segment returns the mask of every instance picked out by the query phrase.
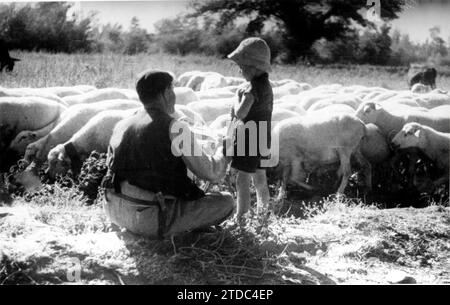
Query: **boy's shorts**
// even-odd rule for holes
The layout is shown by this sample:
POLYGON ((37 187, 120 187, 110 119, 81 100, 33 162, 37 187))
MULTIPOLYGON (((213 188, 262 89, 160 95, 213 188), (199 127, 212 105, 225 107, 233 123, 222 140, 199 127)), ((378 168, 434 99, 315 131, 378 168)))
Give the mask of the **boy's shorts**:
MULTIPOLYGON (((257 169, 264 169, 266 168, 261 166, 261 160, 270 159, 270 156, 263 156, 260 151, 259 144, 259 133, 260 131, 258 127, 256 141, 257 149, 256 156, 254 153, 253 155, 249 153, 249 144, 250 140, 249 135, 246 131, 245 144, 245 154, 241 156, 237 156, 237 151, 238 153, 236 139, 234 145, 234 155, 232 158, 231 167, 235 169, 249 173, 255 173, 257 169)), ((269 144, 270 146, 270 131, 268 135, 269 144)))

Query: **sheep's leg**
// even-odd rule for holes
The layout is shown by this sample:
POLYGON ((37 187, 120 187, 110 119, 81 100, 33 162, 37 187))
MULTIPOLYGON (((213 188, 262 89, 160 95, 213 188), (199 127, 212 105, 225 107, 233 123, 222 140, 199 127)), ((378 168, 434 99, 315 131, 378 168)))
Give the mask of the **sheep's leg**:
POLYGON ((369 161, 366 160, 362 154, 359 149, 355 152, 355 157, 357 161, 360 165, 362 167, 365 179, 365 186, 367 191, 371 191, 372 189, 372 167, 369 161))
POLYGON ((419 158, 418 154, 415 152, 410 152, 409 156, 408 165, 408 173, 407 171, 408 179, 408 186, 409 188, 413 188, 413 180, 415 175, 416 169, 416 165, 419 158))
POLYGON ((448 183, 449 181, 449 174, 448 172, 446 173, 439 178, 433 182, 433 184, 435 188, 439 186, 444 183, 448 183))
POLYGON ((340 168, 339 170, 342 174, 342 178, 341 183, 337 191, 337 194, 344 194, 344 191, 348 183, 348 179, 350 178, 351 174, 350 157, 351 153, 344 148, 338 148, 338 152, 340 160, 340 168))
POLYGON ((287 180, 290 174, 290 168, 289 166, 285 166, 287 167, 283 168, 282 177, 280 182, 280 186, 278 190, 278 195, 276 199, 277 203, 283 203, 283 202, 286 197, 286 188, 287 180))

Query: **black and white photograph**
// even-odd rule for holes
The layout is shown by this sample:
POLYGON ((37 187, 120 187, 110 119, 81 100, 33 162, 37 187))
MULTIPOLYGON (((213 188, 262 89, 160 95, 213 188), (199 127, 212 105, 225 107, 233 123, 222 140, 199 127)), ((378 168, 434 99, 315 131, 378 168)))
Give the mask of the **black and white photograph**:
MULTIPOLYGON (((0 1, 0 285, 144 285, 172 287, 163 300, 179 303, 240 303, 267 304, 281 297, 280 285, 293 295, 299 285, 389 285, 450 285, 450 3, 446 0, 195 0, 86 1, 0 1)), ((157 287, 150 292, 163 297, 157 287)))

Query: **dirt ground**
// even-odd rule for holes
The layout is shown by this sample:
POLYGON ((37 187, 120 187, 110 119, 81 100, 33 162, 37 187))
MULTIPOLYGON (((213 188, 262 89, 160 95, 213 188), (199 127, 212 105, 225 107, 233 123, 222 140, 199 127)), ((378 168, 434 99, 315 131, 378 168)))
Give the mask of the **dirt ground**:
POLYGON ((188 233, 167 241, 148 240, 114 228, 105 218, 100 204, 89 207, 77 202, 77 197, 63 206, 51 202, 33 203, 18 200, 10 206, 0 207, 0 284, 225 284, 386 284, 395 283, 450 284, 450 207, 432 206, 422 209, 405 208, 381 210, 375 207, 335 200, 325 202, 321 208, 312 210, 309 217, 302 219, 292 217, 249 215, 244 226, 239 226, 231 220, 223 224, 222 228, 200 233, 188 233))

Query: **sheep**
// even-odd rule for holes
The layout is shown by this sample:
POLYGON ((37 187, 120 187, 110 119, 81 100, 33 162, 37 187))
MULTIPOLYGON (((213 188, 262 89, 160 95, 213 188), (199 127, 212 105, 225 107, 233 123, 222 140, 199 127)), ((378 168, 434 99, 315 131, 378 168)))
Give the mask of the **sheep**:
POLYGON ((194 71, 189 79, 189 81, 183 86, 189 87, 195 91, 200 91, 201 89, 205 90, 209 88, 217 88, 217 86, 222 87, 228 86, 224 77, 220 74, 216 72, 206 72, 194 71), (206 84, 202 87, 203 82, 206 84))
POLYGON ((344 86, 340 84, 322 84, 324 85, 320 85, 311 89, 310 91, 313 92, 318 93, 316 92, 325 93, 338 93, 338 91, 344 86))
POLYGON ((90 91, 80 95, 68 96, 61 99, 69 105, 86 104, 93 103, 106 100, 119 99, 123 99, 138 100, 137 94, 134 90, 126 89, 109 88, 97 89, 99 90, 90 91))
POLYGON ((353 114, 355 113, 355 109, 345 104, 331 104, 316 110, 311 110, 312 106, 308 111, 308 113, 316 114, 321 112, 326 113, 342 113, 353 114))
POLYGON ((300 93, 302 90, 300 84, 299 84, 296 82, 289 82, 285 84, 278 87, 273 88, 273 93, 274 99, 278 99, 286 95, 291 95, 300 93))
POLYGON ((218 73, 208 73, 205 77, 200 86, 200 91, 202 91, 215 88, 219 88, 228 86, 228 83, 225 77, 218 73))
POLYGON ((449 181, 450 143, 450 133, 440 132, 428 126, 413 122, 404 125, 402 129, 398 132, 392 140, 393 145, 397 148, 403 149, 408 148, 418 148, 422 151, 432 160, 436 163, 438 169, 444 174, 433 183, 436 186, 449 181))
POLYGON ((379 103, 383 106, 387 105, 387 106, 395 104, 395 105, 399 104, 417 108, 421 107, 421 105, 413 99, 404 98, 400 97, 395 97, 379 103))
POLYGON ((91 92, 92 91, 97 90, 99 89, 92 85, 76 85, 71 87, 72 88, 75 90, 78 90, 82 92, 83 93, 91 92))
POLYGON ((175 113, 171 116, 177 119, 182 119, 186 121, 193 126, 201 125, 199 126, 206 125, 206 124, 201 115, 189 108, 188 106, 184 105, 175 105, 175 113))
MULTIPOLYGON (((66 141, 76 132, 88 122, 95 115, 105 110, 124 110, 142 107, 140 103, 130 100, 122 100, 110 100, 89 104, 82 104, 73 106, 68 109, 66 113, 61 116, 61 120, 49 134, 30 144, 26 147, 25 158, 28 162, 35 161, 40 162, 44 161, 48 153, 53 147, 66 141)), ((29 136, 33 136, 32 132, 29 136)))
POLYGON ((42 128, 48 125, 58 119, 61 113, 65 111, 66 107, 54 101, 49 100, 37 97, 17 97, 13 98, 9 97, 8 98, 2 97, 0 100, 0 125, 3 126, 3 129, 8 131, 12 137, 16 136, 20 131, 27 130, 33 130, 42 128))
POLYGON ((439 115, 442 114, 448 114, 446 115, 450 116, 450 105, 443 105, 441 106, 440 106, 433 108, 429 110, 430 113, 439 115))
POLYGON ((299 104, 306 110, 307 110, 315 103, 321 100, 322 100, 335 97, 337 95, 334 93, 321 93, 309 91, 310 92, 305 92, 305 94, 300 94, 300 102, 299 104))
POLYGON ((189 72, 185 72, 178 77, 176 82, 178 86, 185 87, 183 86, 187 86, 188 83, 191 78, 195 75, 202 73, 201 71, 187 71, 189 72))
MULTIPOLYGON (((272 113, 271 122, 272 122, 271 127, 272 130, 275 127, 277 123, 281 121, 289 118, 298 116, 299 114, 295 112, 289 110, 283 109, 274 109, 272 113)), ((230 114, 223 114, 218 117, 211 123, 209 125, 210 128, 216 130, 222 130, 227 127, 228 123, 230 122, 231 118, 230 114)))
POLYGON ((89 156, 92 151, 96 151, 100 153, 106 153, 113 130, 118 121, 130 116, 137 111, 136 109, 124 110, 108 110, 100 112, 94 116, 66 142, 57 145, 49 151, 47 158, 48 164, 47 174, 53 178, 57 175, 64 175, 71 167, 76 174, 81 167, 83 161, 89 156))
POLYGON ((227 86, 239 86, 245 83, 247 81, 243 78, 239 77, 225 77, 225 80, 227 84, 227 86))
POLYGON ((4 88, 0 87, 0 97, 38 97, 54 101, 66 106, 69 105, 62 100, 64 99, 59 98, 57 95, 47 92, 34 88, 4 88))
POLYGON ((190 103, 186 106, 202 116, 203 120, 208 124, 215 120, 219 115, 230 113, 230 110, 233 106, 235 102, 235 98, 229 98, 225 99, 203 100, 199 101, 190 103))
POLYGON ((203 91, 197 91, 196 94, 199 100, 212 99, 231 98, 235 96, 235 92, 233 92, 225 87, 223 88, 216 88, 203 91))
POLYGON ((274 103, 274 110, 277 109, 282 109, 289 110, 295 112, 299 115, 305 115, 306 113, 302 106, 298 105, 297 103, 291 102, 284 102, 280 103, 274 103))
POLYGON ((9 145, 8 150, 14 153, 19 156, 23 156, 28 145, 36 141, 50 133, 53 128, 59 123, 59 119, 57 119, 52 122, 48 124, 48 125, 36 130, 24 130, 18 133, 15 138, 11 141, 9 145))
POLYGON ((191 88, 187 87, 176 87, 175 86, 174 91, 176 98, 176 103, 180 105, 186 105, 189 103, 200 100, 196 94, 191 88))
POLYGON ((338 96, 323 99, 319 101, 318 101, 312 105, 307 109, 308 112, 318 110, 334 104, 342 104, 347 105, 351 107, 356 110, 356 109, 362 102, 363 101, 356 96, 351 94, 339 94, 338 96))
POLYGON ((415 122, 431 127, 442 132, 450 132, 450 116, 439 115, 421 111, 397 111, 394 109, 388 109, 376 103, 370 102, 365 102, 359 106, 356 112, 356 116, 366 124, 371 123, 375 124, 390 141, 402 128, 406 123, 415 122))
POLYGON ((278 199, 284 198, 287 180, 294 182, 298 185, 310 190, 313 188, 305 183, 306 173, 314 171, 324 165, 340 162, 338 173, 341 177, 341 182, 337 190, 337 194, 343 194, 351 173, 350 158, 353 154, 366 171, 366 188, 371 189, 371 165, 362 155, 360 151, 360 143, 365 134, 365 124, 350 114, 338 114, 322 115, 309 115, 292 118, 281 121, 273 130, 273 138, 278 140, 279 146, 273 145, 271 151, 271 163, 277 161, 282 171, 282 184, 278 199))
POLYGON ((300 104, 301 100, 301 95, 299 94, 287 94, 289 95, 285 95, 277 99, 274 99, 274 104, 287 102, 292 103, 300 104))
POLYGON ((430 93, 425 94, 421 94, 419 102, 420 106, 430 109, 440 106, 446 105, 450 105, 450 95, 445 94, 441 93, 430 92, 430 93))
POLYGON ((366 133, 361 142, 361 152, 364 157, 372 164, 380 164, 385 162, 389 157, 391 153, 388 143, 382 133, 376 125, 372 124, 366 124, 366 133))
POLYGON ((431 87, 427 85, 425 85, 421 83, 415 83, 411 88, 411 92, 416 93, 427 93, 431 91, 431 87))

